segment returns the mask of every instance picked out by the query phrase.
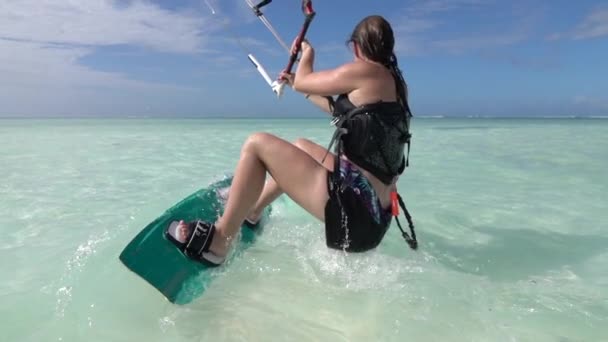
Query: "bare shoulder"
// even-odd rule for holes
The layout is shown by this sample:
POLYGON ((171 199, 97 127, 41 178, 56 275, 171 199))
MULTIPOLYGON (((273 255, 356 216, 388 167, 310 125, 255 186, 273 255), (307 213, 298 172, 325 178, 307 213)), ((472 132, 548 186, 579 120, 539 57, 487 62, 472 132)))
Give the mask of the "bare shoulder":
POLYGON ((327 70, 313 72, 309 74, 301 76, 296 75, 293 86, 295 90, 304 93, 325 96, 332 96, 338 94, 348 93, 366 86, 373 72, 367 64, 357 61, 343 64, 335 68, 327 70))
POLYGON ((349 62, 342 65, 335 69, 339 72, 354 77, 367 77, 375 73, 375 69, 368 63, 360 61, 352 61, 354 62, 349 62))

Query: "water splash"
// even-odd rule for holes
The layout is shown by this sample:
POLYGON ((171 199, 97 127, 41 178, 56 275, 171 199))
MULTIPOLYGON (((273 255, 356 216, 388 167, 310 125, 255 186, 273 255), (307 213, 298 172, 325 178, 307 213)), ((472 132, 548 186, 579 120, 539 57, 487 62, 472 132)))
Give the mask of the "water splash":
POLYGON ((74 254, 66 263, 66 269, 59 281, 60 285, 55 294, 57 298, 55 312, 58 317, 64 317, 66 309, 72 300, 72 292, 74 284, 78 281, 80 272, 84 269, 90 257, 96 253, 98 245, 111 239, 108 231, 104 231, 100 235, 91 237, 84 243, 78 246, 74 254))

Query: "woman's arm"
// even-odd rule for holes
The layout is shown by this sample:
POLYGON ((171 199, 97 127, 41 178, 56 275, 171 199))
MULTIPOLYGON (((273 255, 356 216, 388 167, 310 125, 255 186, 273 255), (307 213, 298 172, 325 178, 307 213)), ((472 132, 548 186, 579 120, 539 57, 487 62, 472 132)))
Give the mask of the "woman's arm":
POLYGON ((322 71, 313 72, 314 56, 314 50, 307 41, 302 41, 302 55, 296 71, 293 83, 294 90, 300 92, 311 95, 330 96, 351 92, 359 87, 360 81, 364 75, 360 72, 363 71, 357 63, 349 63, 334 69, 322 71))
POLYGON ((325 112, 329 114, 333 114, 333 106, 330 106, 330 102, 328 98, 324 96, 316 95, 306 95, 306 98, 309 100, 314 104, 319 107, 325 112))
MULTIPOLYGON (((330 102, 328 98, 329 97, 317 95, 306 94, 306 99, 310 100, 314 104, 326 113, 333 114, 333 105, 330 105, 330 102)), ((293 88, 294 76, 295 75, 283 73, 279 76, 284 80, 285 80, 288 85, 293 88)))

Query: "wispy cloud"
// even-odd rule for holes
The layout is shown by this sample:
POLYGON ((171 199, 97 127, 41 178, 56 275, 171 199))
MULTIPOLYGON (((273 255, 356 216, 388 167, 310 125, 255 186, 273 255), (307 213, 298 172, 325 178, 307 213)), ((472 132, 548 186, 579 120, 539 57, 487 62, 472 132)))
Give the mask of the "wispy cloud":
POLYGON ((66 48, 60 45, 42 45, 38 43, 0 40, 0 101, 2 108, 0 116, 77 115, 102 115, 115 113, 118 108, 122 108, 126 113, 146 111, 151 105, 136 105, 139 99, 149 98, 160 99, 169 94, 192 94, 194 90, 188 87, 145 82, 131 79, 123 74, 97 71, 78 64, 79 59, 91 53, 91 48, 66 48))
POLYGON ((400 24, 396 29, 399 33, 406 34, 412 34, 422 32, 424 32, 432 29, 439 24, 438 23, 437 20, 427 18, 423 18, 417 17, 419 18, 409 18, 405 19, 405 22, 400 24))
POLYGON ((579 26, 575 31, 573 35, 575 39, 579 39, 592 38, 603 36, 608 36, 608 8, 603 8, 595 11, 590 14, 579 26))
POLYGON ((506 63, 518 68, 534 70, 550 70, 555 69, 561 66, 558 58, 553 54, 546 53, 540 56, 522 56, 511 53, 488 51, 484 51, 480 53, 481 57, 486 59, 506 63))
POLYGON ((528 36, 520 32, 512 32, 503 34, 471 36, 451 39, 438 40, 430 42, 429 46, 435 50, 438 50, 456 54, 487 48, 512 45, 522 41, 528 36))
POLYGON ((547 38, 550 40, 569 39, 573 39, 577 40, 595 38, 606 36, 608 36, 608 7, 598 7, 585 17, 581 23, 577 25, 577 27, 570 32, 552 34, 547 38))
POLYGON ((205 25, 207 18, 188 11, 168 11, 146 1, 137 0, 118 6, 116 1, 106 0, 93 1, 35 0, 0 1, 0 82, 0 93, 11 101, 5 101, 5 111, 12 111, 11 107, 22 108, 24 103, 39 101, 41 107, 52 98, 65 98, 69 93, 72 98, 77 98, 83 87, 103 88, 128 91, 159 91, 159 89, 176 91, 178 87, 133 80, 120 73, 99 71, 80 64, 82 58, 95 53, 97 49, 104 47, 129 45, 164 53, 197 54, 205 52, 210 26, 205 25))
POLYGON ((425 49, 425 40, 420 37, 425 32, 429 31, 439 24, 437 21, 426 17, 417 17, 412 14, 405 14, 398 22, 395 28, 396 42, 395 50, 400 53, 407 55, 414 55, 422 53, 425 49))
POLYGON ((153 4, 141 1, 135 1, 124 7, 117 7, 114 1, 73 1, 51 0, 46 1, 26 0, 5 1, 0 4, 0 37, 16 40, 43 43, 58 43, 81 46, 101 46, 125 44, 133 44, 167 52, 198 52, 204 42, 204 19, 189 12, 180 13, 164 10, 153 4))
MULTIPOLYGON (((481 33, 474 29, 470 32, 463 32, 461 27, 450 29, 452 23, 448 14, 459 12, 459 14, 466 13, 472 14, 480 10, 489 10, 498 4, 494 1, 486 0, 433 0, 429 1, 414 1, 408 4, 400 18, 396 21, 395 30, 397 37, 397 51, 402 54, 409 55, 425 54, 439 52, 454 54, 476 51, 481 49, 512 45, 521 42, 527 38, 526 28, 530 19, 525 15, 519 16, 519 21, 512 29, 494 33, 481 33), (441 36, 449 33, 450 38, 441 36)), ((458 23, 462 23, 461 19, 458 23)))
POLYGON ((408 5, 407 12, 412 15, 419 16, 423 16, 433 14, 440 12, 444 12, 453 10, 465 7, 475 7, 487 5, 493 1, 487 0, 432 0, 424 1, 420 0, 412 3, 408 5))

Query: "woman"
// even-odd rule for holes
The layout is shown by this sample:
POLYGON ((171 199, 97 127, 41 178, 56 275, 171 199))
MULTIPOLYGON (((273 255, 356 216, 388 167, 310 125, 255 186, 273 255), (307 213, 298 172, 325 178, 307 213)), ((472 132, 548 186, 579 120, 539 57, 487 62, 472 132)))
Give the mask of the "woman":
MULTIPOLYGON (((382 239, 397 208, 396 181, 408 162, 403 152, 410 139, 409 124, 411 115, 407 101, 407 87, 401 75, 394 52, 394 36, 390 24, 380 16, 370 16, 363 19, 355 28, 349 41, 354 53, 354 60, 333 70, 313 71, 315 51, 307 41, 302 42, 300 60, 295 75, 283 75, 295 90, 305 94, 308 99, 336 117, 335 121, 338 128, 330 144, 337 142, 336 155, 311 141, 300 139, 293 144, 267 133, 256 133, 249 137, 242 148, 223 215, 215 222, 174 222, 183 237, 179 246, 190 257, 215 265, 221 264, 228 252, 231 241, 244 221, 254 226, 265 206, 284 193, 318 219, 325 222, 327 247, 354 252, 366 251, 376 247, 382 239), (266 171, 273 177, 265 184, 266 171), (334 102, 333 95, 339 95, 334 102)), ((416 248, 416 242, 409 214, 405 211, 412 230, 412 238, 402 231, 411 248, 416 248)))

